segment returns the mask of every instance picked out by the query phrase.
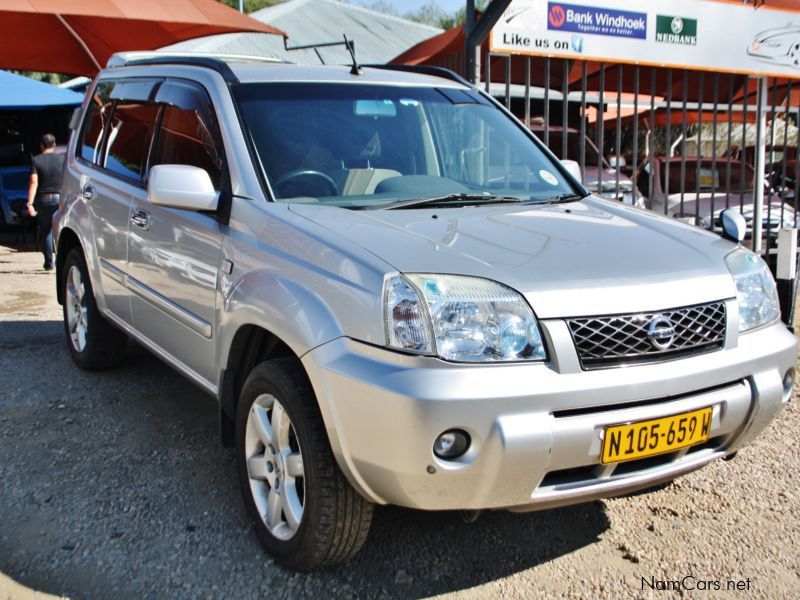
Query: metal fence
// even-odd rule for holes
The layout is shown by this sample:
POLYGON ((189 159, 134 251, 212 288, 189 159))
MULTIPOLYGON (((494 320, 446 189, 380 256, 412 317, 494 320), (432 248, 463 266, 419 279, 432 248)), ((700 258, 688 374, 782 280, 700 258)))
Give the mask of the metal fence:
MULTIPOLYGON (((482 84, 487 91, 502 101, 562 159, 573 159, 580 165, 586 186, 596 192, 713 230, 720 230, 719 212, 728 207, 738 208, 748 220, 748 244, 769 256, 775 253, 779 228, 796 226, 795 217, 800 197, 797 156, 800 85, 789 80, 767 79, 720 73, 487 53, 482 56, 482 84), (754 202, 763 189, 763 210, 760 220, 754 210, 754 202)), ((460 57, 449 67, 459 69, 460 57)))

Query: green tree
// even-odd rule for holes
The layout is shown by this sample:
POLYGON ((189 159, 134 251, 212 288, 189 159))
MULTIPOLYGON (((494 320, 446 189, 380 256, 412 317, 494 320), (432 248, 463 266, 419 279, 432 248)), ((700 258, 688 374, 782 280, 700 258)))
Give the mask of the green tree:
MULTIPOLYGON (((250 13, 279 3, 281 0, 244 0, 244 9, 245 13, 250 13)), ((218 0, 233 8, 238 10, 239 6, 239 0, 218 0)))
POLYGON ((46 72, 24 71, 12 70, 9 72, 19 75, 24 76, 39 81, 55 85, 65 82, 73 77, 70 75, 46 72))
MULTIPOLYGON (((401 15, 394 7, 394 6, 385 0, 378 0, 364 6, 369 9, 378 12, 399 16, 412 21, 426 24, 441 28, 446 30, 461 25, 465 22, 466 10, 465 6, 454 13, 448 14, 433 0, 420 7, 414 11, 407 11, 401 15)), ((488 4, 490 0, 476 0, 475 5, 477 10, 483 11, 488 4)))

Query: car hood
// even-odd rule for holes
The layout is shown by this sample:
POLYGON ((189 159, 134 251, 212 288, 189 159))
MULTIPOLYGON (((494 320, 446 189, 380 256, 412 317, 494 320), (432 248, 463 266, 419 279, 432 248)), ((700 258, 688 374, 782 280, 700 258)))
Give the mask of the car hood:
POLYGON ((593 197, 577 202, 544 206, 526 205, 522 206, 500 205, 446 209, 415 209, 358 211, 315 205, 293 204, 290 210, 349 239, 380 258, 400 272, 460 274, 483 277, 501 282, 524 294, 539 318, 595 315, 659 310, 733 297, 736 291, 723 259, 734 246, 715 235, 650 213, 593 197))

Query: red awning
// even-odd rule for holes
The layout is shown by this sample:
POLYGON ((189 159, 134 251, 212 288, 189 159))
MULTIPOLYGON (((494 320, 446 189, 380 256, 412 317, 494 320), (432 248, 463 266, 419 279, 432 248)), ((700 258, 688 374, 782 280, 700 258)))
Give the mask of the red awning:
POLYGON ((0 6, 0 68, 94 75, 115 51, 150 50, 196 37, 233 32, 260 32, 269 34, 286 35, 279 30, 240 13, 215 0, 4 0, 0 6))

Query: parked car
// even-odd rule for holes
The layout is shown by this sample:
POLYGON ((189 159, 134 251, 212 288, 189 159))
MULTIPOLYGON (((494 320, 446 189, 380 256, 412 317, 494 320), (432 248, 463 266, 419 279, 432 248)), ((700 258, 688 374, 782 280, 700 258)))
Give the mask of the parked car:
POLYGON ((769 62, 800 68, 800 24, 788 24, 784 27, 769 29, 761 32, 753 39, 747 49, 748 55, 769 62))
MULTIPOLYGON (((582 175, 583 183, 587 189, 604 197, 617 200, 629 205, 644 207, 646 199, 638 191, 629 176, 620 171, 618 176, 616 167, 611 165, 606 157, 601 155, 594 143, 588 136, 584 136, 584 170, 582 175)), ((557 157, 581 163, 580 138, 580 132, 572 128, 567 128, 567 137, 566 156, 564 150, 564 127, 554 126, 549 126, 548 147, 557 157)), ((532 124, 531 129, 540 140, 544 139, 545 126, 541 124, 532 124)))
MULTIPOLYGON (((719 215, 729 205, 740 210, 747 222, 747 237, 752 235, 754 212, 754 167, 735 160, 687 157, 683 160, 679 157, 670 158, 668 166, 666 157, 656 157, 655 161, 647 158, 638 169, 637 183, 640 190, 649 194, 648 208, 659 214, 670 216, 721 233, 722 226, 719 215), (650 165, 654 165, 653 190, 650 190, 650 165), (730 165, 730 178, 728 171, 730 165)), ((799 225, 794 208, 774 192, 765 189, 765 201, 762 211, 762 230, 765 235, 777 235, 778 230, 785 227, 793 228, 799 225)))
POLYGON ((55 218, 57 285, 69 353, 80 368, 97 369, 120 365, 131 336, 219 401, 222 441, 233 446, 243 499, 260 540, 281 564, 304 571, 353 557, 367 538, 374 503, 424 510, 538 510, 651 488, 734 453, 757 436, 791 399, 798 343, 781 321, 775 284, 763 259, 735 243, 677 221, 589 194, 522 124, 493 99, 447 70, 301 66, 274 62, 144 53, 114 56, 92 85, 69 145, 59 210, 55 218))
POLYGON ((22 165, 17 167, 0 167, 0 230, 5 229, 10 226, 15 226, 19 224, 20 211, 27 202, 28 191, 30 176, 30 168, 22 165))

